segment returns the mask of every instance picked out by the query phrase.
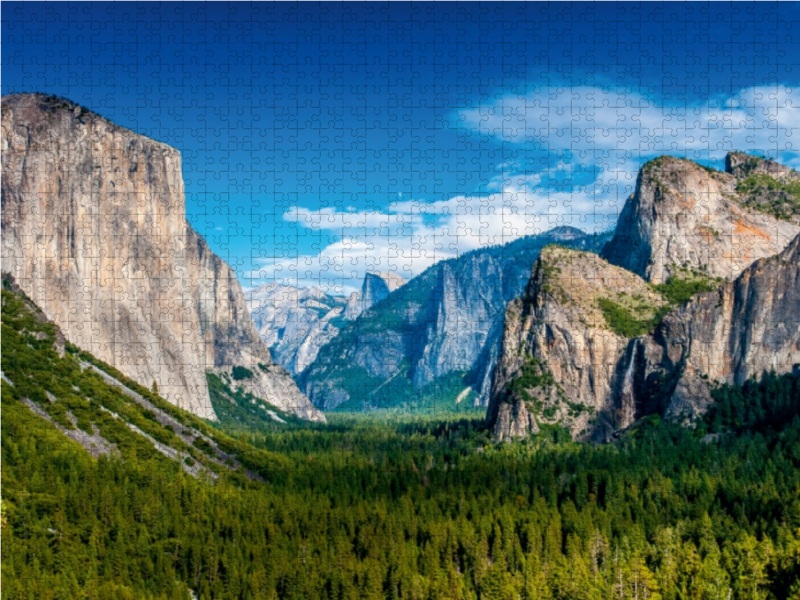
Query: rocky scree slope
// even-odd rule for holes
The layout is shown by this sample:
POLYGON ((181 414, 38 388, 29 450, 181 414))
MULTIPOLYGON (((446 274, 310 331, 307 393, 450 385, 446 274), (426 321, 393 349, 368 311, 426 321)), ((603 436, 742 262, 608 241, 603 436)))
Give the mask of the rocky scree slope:
POLYGON ((355 409, 391 407, 417 401, 420 395, 428 397, 441 409, 454 405, 456 398, 484 407, 489 395, 491 376, 499 353, 505 305, 524 291, 533 263, 542 247, 556 241, 577 247, 598 250, 609 238, 604 235, 591 236, 571 227, 561 227, 544 234, 525 237, 505 245, 477 250, 457 258, 441 261, 407 283, 361 314, 357 320, 345 324, 337 336, 321 349, 316 359, 299 377, 300 385, 318 408, 331 409, 344 405, 355 409))
POLYGON ((211 252, 204 240, 187 224, 179 151, 120 127, 72 102, 36 93, 2 97, 2 267, 62 330, 68 339, 148 388, 155 383, 165 398, 203 418, 215 418, 208 391, 206 372, 228 373, 236 365, 273 367, 267 370, 254 369, 255 377, 242 383, 257 396, 286 411, 311 420, 325 419, 299 390, 285 370, 274 365, 249 316, 240 284, 231 268, 211 252))

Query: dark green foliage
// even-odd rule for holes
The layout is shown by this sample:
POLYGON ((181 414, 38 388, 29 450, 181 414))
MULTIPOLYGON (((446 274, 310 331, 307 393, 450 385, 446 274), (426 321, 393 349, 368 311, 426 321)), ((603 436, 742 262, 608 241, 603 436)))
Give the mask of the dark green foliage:
POLYGON ((766 174, 756 172, 738 183, 736 190, 742 195, 744 205, 783 220, 790 220, 795 216, 800 215, 800 180, 797 179, 784 183, 766 174))
POLYGON ((742 386, 723 384, 712 390, 712 397, 715 403, 703 418, 710 432, 740 431, 748 429, 781 428, 800 415, 800 365, 796 365, 793 374, 778 375, 773 372, 764 374, 760 380, 753 378, 749 380, 742 386))
POLYGON ((555 380, 552 374, 546 367, 543 362, 534 357, 528 356, 526 362, 523 364, 521 376, 508 384, 511 392, 521 393, 528 389, 543 388, 551 385, 555 385, 555 380))
POLYGON ((687 302, 696 294, 713 291, 721 285, 721 281, 703 277, 687 278, 682 278, 671 275, 665 283, 652 286, 665 297, 665 299, 672 305, 676 306, 681 305, 687 302))
POLYGON ((541 390, 546 394, 549 386, 555 386, 559 400, 569 405, 571 414, 575 416, 577 405, 568 402, 563 390, 554 377, 544 362, 535 357, 527 355, 521 369, 521 373, 519 377, 507 383, 506 391, 513 396, 523 399, 535 414, 539 414, 546 419, 551 419, 556 416, 557 408, 553 406, 544 407, 543 402, 540 398, 536 398, 531 394, 531 390, 541 390))
POLYGON ((253 376, 253 372, 245 367, 240 366, 236 366, 232 368, 232 377, 235 381, 239 381, 247 379, 251 379, 253 376))
POLYGON ((694 295, 715 290, 724 282, 719 279, 713 279, 699 272, 693 272, 687 269, 681 269, 684 277, 670 276, 666 283, 653 285, 653 289, 661 294, 667 304, 658 308, 653 308, 653 315, 648 318, 638 318, 628 307, 606 298, 598 298, 598 305, 602 312, 609 327, 617 334, 629 338, 637 337, 652 331, 672 309, 689 301, 694 295))
MULTIPOLYGON (((47 327, 3 294, 3 372, 15 385, 2 381, 3 598, 189 599, 191 590, 201 599, 444 599, 535 598, 570 599, 645 598, 666 600, 732 598, 774 600, 797 597, 800 558, 800 419, 790 417, 797 412, 797 376, 770 376, 741 388, 726 387, 717 398, 718 427, 725 429, 737 420, 746 427, 711 444, 700 441, 707 428, 685 429, 649 418, 614 444, 596 447, 572 442, 567 431, 545 425, 540 435, 523 443, 493 445, 479 421, 466 419, 435 422, 431 418, 381 423, 333 415, 330 424, 231 438, 172 408, 266 478, 262 484, 221 468, 217 481, 192 478, 116 420, 93 408, 97 403, 128 411, 141 427, 158 425, 92 372, 78 367, 75 349, 62 360, 52 349, 52 342, 22 332, 27 327, 47 327), (76 415, 82 412, 109 437, 117 423, 120 455, 95 459, 20 402, 21 396, 43 386, 76 415)), ((202 442, 186 463, 205 456, 202 442)))
POLYGON ((654 329, 667 313, 671 307, 664 306, 657 309, 652 317, 644 319, 637 319, 629 309, 614 301, 606 298, 597 298, 598 305, 604 316, 609 328, 617 334, 627 338, 637 337, 645 334, 654 329))

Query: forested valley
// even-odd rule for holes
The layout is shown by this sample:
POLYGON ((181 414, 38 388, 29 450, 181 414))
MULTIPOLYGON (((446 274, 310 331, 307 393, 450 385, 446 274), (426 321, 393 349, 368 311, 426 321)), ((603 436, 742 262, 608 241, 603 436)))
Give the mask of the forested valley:
POLYGON ((606 445, 575 444, 565 430, 551 427, 523 442, 496 445, 480 420, 411 415, 388 422, 340 414, 328 424, 291 424, 266 430, 224 432, 159 400, 154 392, 130 383, 131 388, 235 456, 239 467, 221 468, 202 447, 182 447, 175 435, 84 364, 92 358, 69 344, 62 356, 54 350, 56 327, 40 319, 19 294, 3 289, 2 416, 2 597, 10 599, 264 599, 609 599, 800 599, 800 371, 780 376, 768 373, 743 385, 716 388, 714 408, 691 428, 648 417, 606 445), (56 428, 99 432, 117 449, 95 458, 56 428), (185 465, 155 450, 153 443, 122 424, 122 419, 186 454, 185 465), (192 475, 186 464, 206 465, 192 475))

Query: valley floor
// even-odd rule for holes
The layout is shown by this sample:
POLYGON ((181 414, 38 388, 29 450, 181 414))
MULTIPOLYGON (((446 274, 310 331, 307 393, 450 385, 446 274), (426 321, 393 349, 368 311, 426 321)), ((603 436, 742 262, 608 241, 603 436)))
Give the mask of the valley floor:
POLYGON ((765 375, 761 381, 716 390, 717 405, 694 430, 648 418, 607 446, 573 443, 567 432, 554 426, 523 442, 494 445, 480 418, 457 416, 442 420, 433 415, 382 422, 345 414, 333 415, 328 425, 273 422, 269 430, 225 433, 161 401, 153 392, 122 380, 108 365, 85 366, 91 358, 68 344, 62 356, 54 348, 55 329, 28 310, 23 300, 3 290, 2 473, 2 598, 201 599, 546 599, 777 599, 800 598, 800 374, 765 375), (82 431, 110 444, 94 456, 63 431, 82 431))

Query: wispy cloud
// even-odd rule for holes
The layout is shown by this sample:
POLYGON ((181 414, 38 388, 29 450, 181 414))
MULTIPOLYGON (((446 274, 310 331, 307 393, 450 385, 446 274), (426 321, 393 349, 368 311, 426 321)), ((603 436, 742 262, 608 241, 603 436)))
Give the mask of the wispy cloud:
POLYGON ((700 95, 690 100, 674 100, 619 87, 579 86, 527 88, 524 93, 503 95, 488 104, 458 111, 458 119, 462 127, 515 144, 537 144, 546 150, 570 149, 583 160, 601 160, 613 155, 642 156, 664 153, 681 153, 701 159, 722 157, 729 150, 756 150, 769 153, 789 152, 793 154, 800 151, 798 112, 800 105, 800 93, 787 86, 766 86, 743 89, 734 96, 716 95, 704 97, 700 95))
POLYGON ((677 155, 721 166, 721 160, 729 150, 760 151, 790 164, 800 163, 800 120, 794 90, 786 87, 752 87, 731 96, 720 95, 688 101, 669 100, 633 90, 585 86, 556 88, 530 88, 523 94, 503 94, 491 103, 458 111, 455 118, 466 135, 476 135, 519 147, 538 149, 546 160, 535 170, 514 159, 499 162, 479 193, 466 193, 439 200, 399 198, 384 210, 360 211, 294 206, 281 217, 312 232, 325 232, 330 240, 317 254, 258 259, 258 268, 247 275, 257 280, 319 286, 332 293, 347 293, 358 288, 366 270, 394 271, 409 279, 436 262, 485 245, 501 243, 566 224, 592 231, 612 226, 625 198, 632 192, 640 164, 660 154, 677 155))

